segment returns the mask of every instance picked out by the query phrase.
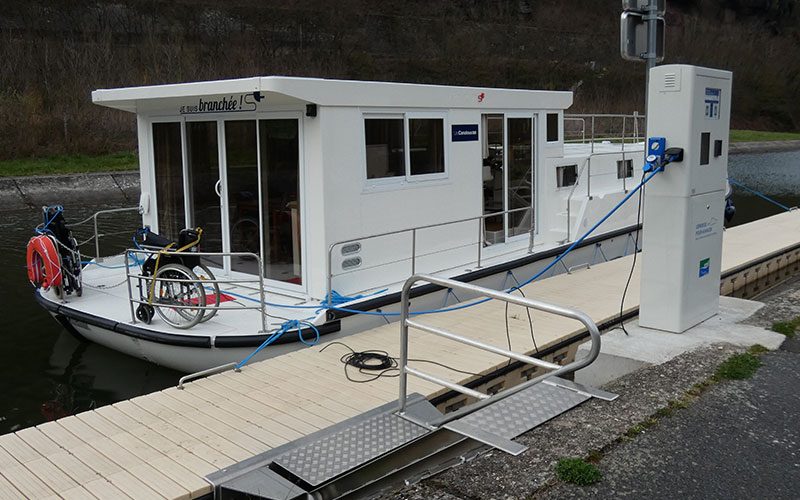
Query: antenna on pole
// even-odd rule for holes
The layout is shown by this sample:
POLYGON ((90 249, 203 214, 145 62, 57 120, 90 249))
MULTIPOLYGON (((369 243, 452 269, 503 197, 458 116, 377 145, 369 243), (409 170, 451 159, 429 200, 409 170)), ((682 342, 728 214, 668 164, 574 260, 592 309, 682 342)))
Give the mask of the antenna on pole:
MULTIPOLYGON (((620 45, 622 58, 629 61, 646 62, 646 91, 649 86, 649 71, 664 59, 665 22, 664 17, 666 5, 666 0, 622 0, 623 11, 621 16, 620 45)), ((645 94, 647 100, 647 90, 645 94)))

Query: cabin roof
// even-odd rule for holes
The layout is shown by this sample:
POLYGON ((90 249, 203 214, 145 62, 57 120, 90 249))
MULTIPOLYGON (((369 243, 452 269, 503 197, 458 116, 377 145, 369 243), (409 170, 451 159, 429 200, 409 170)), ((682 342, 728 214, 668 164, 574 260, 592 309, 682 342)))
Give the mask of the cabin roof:
POLYGON ((180 100, 191 98, 245 94, 258 91, 265 97, 267 103, 284 104, 313 103, 322 106, 361 106, 419 108, 464 108, 564 110, 572 104, 572 92, 435 85, 275 76, 235 79, 110 89, 99 89, 92 92, 92 99, 95 104, 135 113, 169 106, 180 100))

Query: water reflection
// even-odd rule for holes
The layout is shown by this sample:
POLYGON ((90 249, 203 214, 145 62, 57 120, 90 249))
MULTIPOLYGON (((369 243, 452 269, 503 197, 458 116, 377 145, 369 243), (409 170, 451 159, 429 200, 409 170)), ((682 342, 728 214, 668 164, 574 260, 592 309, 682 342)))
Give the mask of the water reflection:
MULTIPOLYGON (((0 434, 167 387, 176 383, 180 374, 90 343, 79 341, 65 330, 35 302, 24 266, 25 246, 34 226, 40 222, 39 210, 29 209, 2 213, 0 220, 0 301, 5 315, 1 327, 3 347, 0 351, 0 434)), ((116 228, 135 228, 139 223, 136 214, 123 214, 101 222, 101 231, 111 232, 116 228)), ((82 207, 66 207, 65 216, 68 222, 82 219, 107 206, 86 206, 82 207)), ((118 237, 104 244, 104 252, 120 251, 128 242, 128 237, 118 237)), ((82 240, 91 235, 88 230, 83 230, 75 236, 82 240)))
MULTIPOLYGON (((774 153, 735 155, 729 158, 729 175, 750 188, 763 192, 788 207, 800 206, 800 151, 774 153)), ((731 225, 737 225, 780 213, 782 209, 740 189, 734 189, 734 196, 737 212, 731 225)))

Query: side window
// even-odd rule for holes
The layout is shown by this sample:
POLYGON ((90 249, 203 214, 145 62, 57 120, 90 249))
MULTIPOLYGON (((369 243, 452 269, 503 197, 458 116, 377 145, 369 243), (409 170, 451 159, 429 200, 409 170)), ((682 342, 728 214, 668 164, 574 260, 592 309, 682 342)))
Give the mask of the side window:
POLYGON ((633 162, 630 158, 625 160, 617 160, 617 178, 620 179, 633 177, 633 162))
POLYGON ((409 119, 410 143, 410 176, 440 173, 444 173, 445 169, 444 162, 444 120, 436 118, 434 119, 425 118, 421 119, 409 119))
POLYGON ((560 140, 559 130, 559 126, 558 113, 548 113, 546 119, 546 130, 547 142, 556 142, 560 140))
POLYGON ((573 164, 574 165, 565 165, 557 167, 557 187, 559 188, 571 186, 575 185, 577 182, 577 165, 573 164))
POLYGON ((366 164, 367 180, 399 178, 410 180, 427 176, 446 173, 444 119, 436 117, 409 117, 401 115, 396 117, 364 117, 366 164))
POLYGON ((400 118, 368 118, 364 119, 365 127, 367 178, 372 179, 405 176, 404 120, 400 118))

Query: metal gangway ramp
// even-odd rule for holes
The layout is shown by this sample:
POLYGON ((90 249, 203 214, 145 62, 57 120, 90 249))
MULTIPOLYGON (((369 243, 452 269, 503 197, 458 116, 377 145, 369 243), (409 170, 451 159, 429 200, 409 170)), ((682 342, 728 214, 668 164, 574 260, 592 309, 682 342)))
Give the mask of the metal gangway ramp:
POLYGON ((390 403, 279 447, 211 475, 207 478, 214 486, 215 498, 261 498, 274 499, 363 497, 372 495, 394 485, 431 475, 480 452, 488 445, 516 456, 528 448, 512 439, 594 397, 608 401, 615 400, 616 395, 561 378, 591 364, 600 352, 600 332, 593 319, 579 310, 460 282, 426 275, 414 275, 403 286, 400 325, 399 397, 397 402, 390 403), (563 366, 475 340, 423 322, 424 315, 414 315, 410 300, 412 287, 421 282, 437 285, 486 300, 492 299, 572 319, 582 323, 589 333, 591 346, 586 356, 563 366), (411 330, 418 330, 550 371, 495 394, 487 394, 427 373, 409 365, 408 341, 411 330), (446 414, 441 413, 420 394, 407 394, 409 374, 475 399, 472 403, 446 414))

